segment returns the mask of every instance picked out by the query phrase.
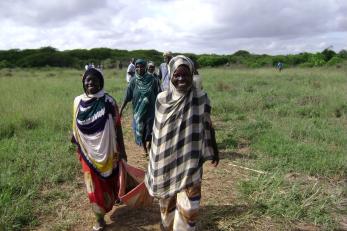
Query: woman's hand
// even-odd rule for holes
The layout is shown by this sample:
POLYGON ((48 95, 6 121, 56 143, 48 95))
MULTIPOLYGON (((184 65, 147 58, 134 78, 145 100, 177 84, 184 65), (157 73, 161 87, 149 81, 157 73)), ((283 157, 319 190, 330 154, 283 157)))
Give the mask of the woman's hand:
POLYGON ((211 164, 214 166, 212 167, 217 167, 219 163, 219 155, 217 154, 216 153, 213 157, 212 162, 211 160, 211 164))

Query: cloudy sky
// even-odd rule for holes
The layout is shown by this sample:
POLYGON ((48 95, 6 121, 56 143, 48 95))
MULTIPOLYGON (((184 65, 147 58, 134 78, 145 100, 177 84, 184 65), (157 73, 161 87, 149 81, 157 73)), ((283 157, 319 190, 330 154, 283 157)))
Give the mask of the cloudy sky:
POLYGON ((280 54, 297 53, 305 51, 312 52, 320 51, 331 46, 336 51, 347 48, 347 0, 217 0, 69 0, 14 0, 10 1, 2 0, 0 4, 0 19, 1 23, 0 44, 0 49, 5 50, 15 48, 23 49, 50 46, 63 50, 81 48, 88 49, 96 47, 103 47, 132 50, 137 49, 155 49, 160 51, 169 50, 176 52, 208 53, 229 54, 241 49, 256 53, 280 54))

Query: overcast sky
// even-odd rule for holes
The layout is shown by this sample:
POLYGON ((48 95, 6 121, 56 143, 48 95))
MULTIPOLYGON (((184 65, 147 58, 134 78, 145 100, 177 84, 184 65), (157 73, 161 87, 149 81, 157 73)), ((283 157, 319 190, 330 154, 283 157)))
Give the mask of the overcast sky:
POLYGON ((174 52, 181 52, 229 54, 241 49, 256 53, 280 54, 297 53, 305 51, 312 52, 321 51, 326 48, 332 46, 335 51, 347 48, 347 0, 194 0, 64 0, 0 0, 0 19, 1 23, 0 44, 0 49, 5 50, 15 48, 23 49, 50 46, 63 50, 80 48, 87 49, 98 47, 103 47, 132 50, 139 49, 155 49, 159 51, 170 50, 174 52))

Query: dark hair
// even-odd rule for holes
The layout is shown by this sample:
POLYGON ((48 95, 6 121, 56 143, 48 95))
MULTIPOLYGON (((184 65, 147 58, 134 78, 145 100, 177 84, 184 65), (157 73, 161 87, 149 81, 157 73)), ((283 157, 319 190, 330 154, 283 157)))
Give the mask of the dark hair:
POLYGON ((99 79, 100 81, 100 90, 103 89, 104 85, 104 80, 103 76, 101 72, 95 68, 88 68, 90 69, 86 70, 82 78, 82 82, 83 88, 85 93, 86 92, 85 85, 84 87, 84 82, 88 75, 89 76, 93 76, 99 79))

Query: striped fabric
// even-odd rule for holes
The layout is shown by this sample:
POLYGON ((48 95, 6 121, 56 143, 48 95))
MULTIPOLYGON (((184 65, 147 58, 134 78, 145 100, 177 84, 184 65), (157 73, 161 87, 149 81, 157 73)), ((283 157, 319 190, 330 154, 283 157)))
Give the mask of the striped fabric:
POLYGON ((80 154, 89 167, 94 170, 96 174, 103 178, 106 178, 111 176, 115 167, 114 159, 115 155, 118 155, 116 140, 116 134, 114 117, 116 117, 115 113, 116 101, 102 90, 91 97, 84 94, 75 98, 74 103, 73 135, 74 140, 78 147, 80 154))
MULTIPOLYGON (((194 185, 200 184, 202 175, 202 166, 205 161, 213 158, 214 152, 211 136, 210 103, 207 94, 193 87, 185 94, 175 94, 175 91, 165 91, 159 94, 155 106, 155 119, 153 129, 152 147, 149 156, 149 160, 148 171, 146 175, 145 182, 150 194, 155 197, 164 198, 171 197, 181 190, 194 185)), ((174 87, 170 81, 170 88, 174 87)))

